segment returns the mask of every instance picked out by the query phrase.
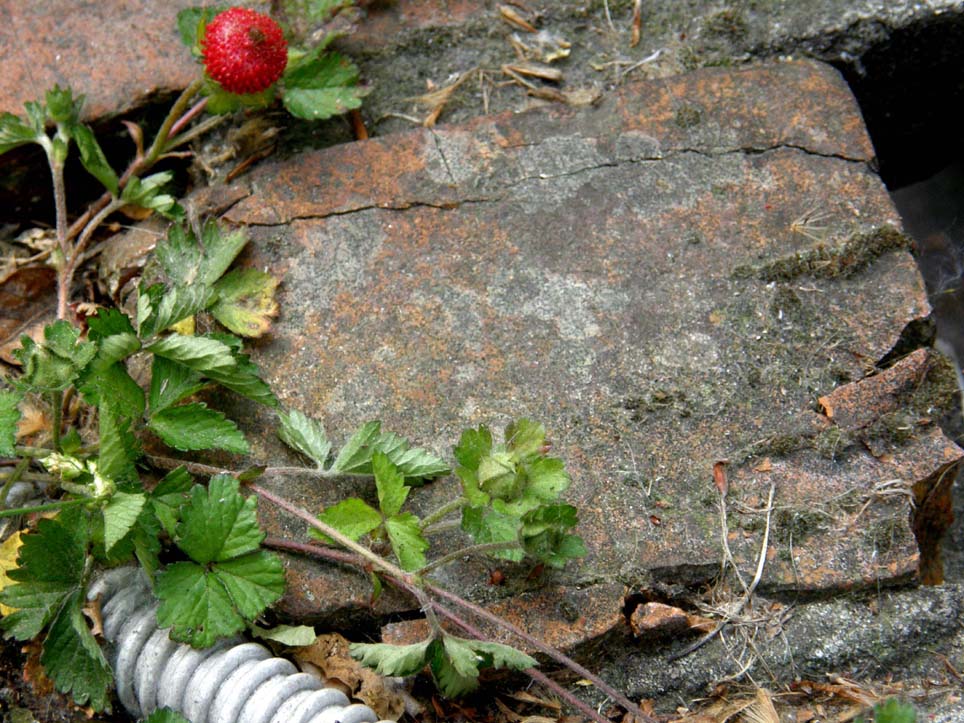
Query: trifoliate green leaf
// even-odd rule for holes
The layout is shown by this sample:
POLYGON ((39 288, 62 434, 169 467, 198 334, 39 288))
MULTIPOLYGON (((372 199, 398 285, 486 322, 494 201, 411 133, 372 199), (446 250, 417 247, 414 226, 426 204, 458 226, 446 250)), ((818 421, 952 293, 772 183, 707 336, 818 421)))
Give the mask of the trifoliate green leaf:
POLYGON ((413 675, 421 671, 426 665, 429 647, 434 641, 430 639, 417 643, 406 645, 394 645, 382 643, 367 644, 357 643, 350 644, 350 654, 367 666, 373 668, 380 674, 384 676, 406 676, 413 675))
POLYGON ((232 420, 227 419, 223 413, 210 409, 203 403, 191 403, 185 405, 167 408, 152 415, 147 426, 160 437, 167 445, 182 451, 188 451, 210 449, 220 449, 237 454, 245 454, 250 450, 242 432, 232 420))
POLYGON ((327 53, 313 62, 300 64, 284 75, 284 89, 282 100, 287 110, 294 116, 308 120, 321 120, 359 107, 368 90, 358 86, 358 69, 353 63, 337 53, 327 53))
POLYGON ((289 647, 304 647, 314 643, 317 636, 313 627, 305 625, 294 626, 286 625, 280 625, 270 628, 263 628, 253 624, 250 629, 253 636, 259 638, 273 641, 289 647))
POLYGON ((43 344, 38 345, 26 336, 21 338, 22 347, 12 353, 23 365, 23 372, 16 384, 31 391, 41 392, 60 391, 72 385, 81 372, 97 353, 97 345, 91 342, 79 340, 80 330, 65 321, 58 321, 45 327, 43 344))
POLYGON ((194 562, 176 563, 158 575, 157 591, 161 604, 158 613, 159 625, 173 625, 172 638, 197 646, 209 645, 216 639, 239 631, 246 620, 252 620, 284 592, 284 571, 279 557, 258 548, 264 536, 257 523, 255 498, 244 498, 239 492, 237 479, 226 475, 220 475, 211 479, 207 488, 195 486, 190 503, 181 509, 181 522, 177 529, 177 544, 194 562))
POLYGON ((528 419, 523 418, 507 425, 505 432, 506 447, 510 450, 517 461, 531 458, 540 454, 545 444, 545 429, 543 425, 528 419))
POLYGON ((149 717, 144 720, 144 723, 191 723, 179 713, 169 708, 165 707, 153 711, 149 717))
POLYGON ((40 136, 34 129, 19 117, 8 112, 3 112, 0 116, 0 155, 17 147, 37 141, 40 136))
POLYGON ((116 174, 109 164, 92 130, 84 124, 78 124, 73 127, 73 136, 80 152, 81 162, 85 169, 105 187, 115 198, 119 193, 119 181, 116 174))
POLYGON ((169 536, 174 537, 179 519, 181 507, 188 502, 193 483, 193 479, 184 467, 179 467, 166 475, 151 492, 151 504, 158 520, 169 536))
POLYGON ((404 513, 385 519, 385 528, 395 554, 402 568, 408 571, 418 570, 426 564, 425 552, 428 548, 429 544, 422 535, 418 518, 410 513, 404 513))
POLYGON ((331 444, 328 440, 322 423, 305 415, 299 411, 294 409, 277 414, 280 424, 278 430, 278 437, 290 447, 311 459, 319 469, 324 468, 331 451, 331 444))
POLYGON ((0 602, 16 610, 0 620, 0 625, 9 635, 23 641, 35 638, 57 612, 66 598, 79 589, 83 579, 89 534, 89 528, 86 513, 76 509, 62 510, 58 518, 40 520, 35 531, 21 537, 22 544, 19 550, 19 567, 8 572, 8 577, 17 583, 0 590, 0 602))
POLYGON ((80 95, 74 99, 71 87, 62 88, 57 84, 45 94, 46 107, 48 118, 59 125, 72 125, 76 124, 86 96, 80 95))
MULTIPOLYGON (((333 527, 355 541, 379 527, 382 523, 382 517, 379 512, 360 499, 356 498, 348 498, 326 509, 319 515, 319 520, 333 527)), ((326 542, 332 541, 326 536, 313 528, 310 531, 311 536, 326 542)))
POLYGON ((13 457, 15 453, 16 433, 21 414, 18 406, 22 398, 22 394, 12 391, 0 390, 0 457, 13 457))
POLYGON ((159 626, 172 628, 170 638, 201 648, 210 646, 220 638, 227 637, 244 629, 244 620, 234 607, 226 590, 213 574, 207 573, 204 568, 192 562, 179 562, 168 566, 158 573, 155 590, 160 600, 157 617, 159 626))
POLYGON ((210 479, 207 489, 199 484, 193 488, 190 503, 181 509, 181 522, 178 528, 177 545, 195 561, 202 564, 224 561, 257 550, 264 536, 258 525, 256 509, 257 501, 255 497, 245 497, 240 492, 237 480, 228 475, 218 475, 210 479))
POLYGON ((399 512, 407 497, 410 490, 405 484, 405 480, 401 473, 384 452, 378 451, 373 454, 372 465, 381 512, 388 517, 394 516, 399 512))
POLYGON ((151 384, 149 389, 148 402, 152 414, 159 412, 179 402, 203 389, 204 383, 199 373, 181 364, 159 356, 154 356, 152 363, 151 384))
POLYGON ((232 370, 236 363, 230 347, 216 339, 200 336, 186 336, 178 334, 172 334, 153 343, 146 349, 154 354, 182 364, 201 373, 232 370))
POLYGON ((116 492, 102 511, 104 522, 104 542, 105 550, 109 554, 114 546, 133 528, 147 500, 146 495, 139 493, 116 492))
POLYGON ((253 269, 238 269, 228 273, 215 283, 214 287, 218 298, 210 309, 211 314, 223 325, 233 332, 245 337, 256 338, 264 334, 270 327, 271 319, 277 316, 279 308, 275 296, 275 291, 278 285, 278 279, 268 273, 253 269))
POLYGON ((88 627, 81 611, 83 600, 83 590, 75 590, 64 602, 51 626, 44 642, 40 660, 46 674, 61 693, 70 693, 77 704, 84 705, 89 704, 96 712, 109 708, 109 691, 113 678, 110 666, 88 627))
POLYGON ((278 600, 284 592, 285 577, 283 564, 278 556, 265 550, 259 550, 252 553, 221 562, 212 567, 212 573, 226 589, 234 605, 246 620, 254 620, 271 604, 278 600))

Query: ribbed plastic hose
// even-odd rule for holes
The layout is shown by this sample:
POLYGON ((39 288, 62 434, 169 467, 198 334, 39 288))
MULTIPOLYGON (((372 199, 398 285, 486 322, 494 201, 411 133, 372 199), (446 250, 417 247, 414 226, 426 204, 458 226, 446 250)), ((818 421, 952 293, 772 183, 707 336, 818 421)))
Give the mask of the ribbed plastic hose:
POLYGON ((222 641, 210 648, 200 650, 170 640, 167 629, 158 628, 156 617, 158 604, 143 573, 138 568, 125 567, 107 571, 90 586, 89 599, 102 595, 101 608, 104 638, 109 642, 108 656, 113 666, 118 697, 129 713, 136 717, 147 717, 154 709, 166 706, 180 713, 193 723, 377 723, 378 717, 369 706, 351 703, 341 690, 326 687, 316 676, 299 672, 289 660, 276 657, 264 646, 238 639, 222 641))

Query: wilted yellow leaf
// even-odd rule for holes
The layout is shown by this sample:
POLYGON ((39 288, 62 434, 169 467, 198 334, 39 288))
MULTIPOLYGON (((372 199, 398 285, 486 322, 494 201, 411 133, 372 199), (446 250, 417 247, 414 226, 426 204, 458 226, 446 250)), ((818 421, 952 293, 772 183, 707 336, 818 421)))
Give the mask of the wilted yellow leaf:
MULTIPOLYGON (((7 572, 17 568, 17 564, 18 550, 22 543, 20 537, 20 531, 17 531, 0 545, 0 591, 13 582, 7 575, 7 572)), ((0 615, 4 616, 10 614, 14 609, 0 603, 0 615)))

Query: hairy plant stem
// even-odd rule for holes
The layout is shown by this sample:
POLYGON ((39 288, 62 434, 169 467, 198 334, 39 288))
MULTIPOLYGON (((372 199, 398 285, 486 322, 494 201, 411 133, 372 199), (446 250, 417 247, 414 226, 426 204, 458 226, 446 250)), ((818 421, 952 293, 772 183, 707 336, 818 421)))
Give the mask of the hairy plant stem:
POLYGON ((61 432, 64 396, 64 392, 59 390, 51 393, 51 399, 50 401, 52 413, 52 444, 55 451, 59 452, 61 447, 61 432))
POLYGON ((17 508, 4 510, 0 510, 0 518, 17 516, 26 514, 41 513, 48 511, 86 505, 106 500, 106 497, 94 497, 90 498, 65 500, 43 504, 38 506, 17 508))
POLYGON ((423 532, 428 532, 428 528, 449 514, 458 510, 468 504, 468 500, 464 497, 459 497, 444 504, 432 512, 423 517, 419 524, 420 528, 423 532))
POLYGON ((14 483, 21 479, 29 466, 30 462, 30 458, 23 458, 18 461, 16 466, 12 472, 5 476, 4 483, 0 491, 0 508, 4 507, 10 490, 14 483))
MULTIPOLYGON (((289 476, 300 475, 322 479, 337 478, 358 478, 373 479, 373 473, 335 472, 314 468, 289 466, 259 468, 262 474, 266 476, 289 476)), ((210 476, 221 474, 238 475, 235 470, 223 468, 161 456, 147 455, 147 459, 153 465, 162 469, 172 470, 183 466, 189 473, 210 476)))
MULTIPOLYGON (((52 148, 47 153, 54 179, 54 188, 58 242, 63 258, 58 275, 58 298, 57 313, 59 319, 66 319, 71 286, 74 274, 85 249, 93 233, 109 215, 126 204, 107 191, 93 205, 67 229, 67 211, 63 188, 63 163, 56 163, 52 148), (69 240, 79 235, 79 241, 72 249, 69 244, 69 240)), ((139 152, 119 180, 119 186, 122 191, 131 178, 147 171, 156 163, 166 149, 172 129, 181 118, 192 112, 187 110, 188 105, 201 89, 203 80, 196 79, 182 92, 171 108, 148 151, 142 156, 139 152)))
POLYGON ((466 556, 479 553, 513 550, 521 550, 517 541, 504 541, 502 542, 493 542, 476 544, 453 551, 437 559, 431 561, 417 571, 419 575, 423 575, 433 570, 466 556))

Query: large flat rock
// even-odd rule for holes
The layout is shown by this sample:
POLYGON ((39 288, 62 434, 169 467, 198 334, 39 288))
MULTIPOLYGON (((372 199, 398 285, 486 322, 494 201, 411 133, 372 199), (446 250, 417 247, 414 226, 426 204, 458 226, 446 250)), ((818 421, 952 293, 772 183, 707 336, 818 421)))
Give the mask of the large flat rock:
MULTIPOLYGON (((764 533, 763 508, 772 485, 775 508, 760 591, 815 595, 915 580, 921 562, 912 522, 940 527, 951 469, 963 455, 935 426, 930 415, 955 388, 942 359, 921 347, 919 330, 930 311, 923 285, 887 193, 870 164, 874 154, 852 97, 835 70, 818 63, 799 62, 702 71, 625 88, 590 109, 558 108, 478 119, 463 126, 398 134, 266 163, 242 182, 246 195, 226 213, 228 220, 251 226, 256 248, 249 262, 283 275, 282 319, 255 356, 285 403, 321 417, 336 442, 369 418, 445 454, 464 427, 484 423, 499 429, 513 417, 530 416, 544 422, 575 480, 567 496, 579 509, 590 556, 558 574, 527 582, 528 568, 504 568, 510 582, 498 590, 488 586, 490 564, 476 559, 440 571, 441 579, 479 600, 493 601, 533 585, 611 599, 614 584, 640 590, 659 583, 704 584, 719 571, 721 526, 712 466, 729 461, 729 548, 751 577, 764 533)), ((335 619, 367 608, 367 578, 292 558, 286 611, 310 619, 335 619)), ((543 630, 565 648, 620 625, 612 605, 577 607, 578 625, 560 593, 556 607, 540 599, 543 630)), ((286 476, 267 482, 313 510, 348 493, 373 494, 352 479, 329 485, 286 476)), ((271 438, 268 415, 252 412, 256 457, 290 460, 271 438)), ((414 495, 428 509, 453 494, 454 480, 441 480, 414 495)), ((273 532, 295 535, 302 528, 264 509, 273 532)), ((388 597, 380 609, 404 604, 388 597)))

